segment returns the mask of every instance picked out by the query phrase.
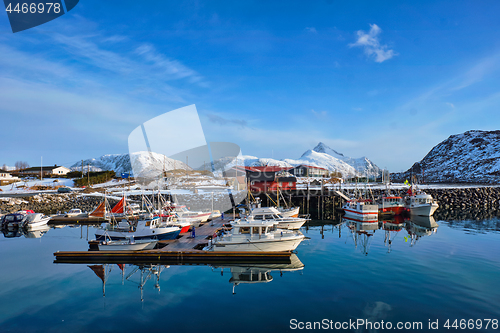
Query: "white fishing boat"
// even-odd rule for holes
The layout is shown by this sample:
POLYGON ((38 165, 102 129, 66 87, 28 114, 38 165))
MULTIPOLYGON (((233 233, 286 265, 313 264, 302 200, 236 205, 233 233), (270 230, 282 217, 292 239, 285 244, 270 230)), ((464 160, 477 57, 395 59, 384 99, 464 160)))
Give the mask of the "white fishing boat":
POLYGON ((136 251, 152 249, 155 247, 158 242, 158 240, 147 239, 137 240, 132 236, 125 240, 105 240, 99 243, 98 247, 100 251, 136 251))
POLYGON ((149 239, 164 240, 176 239, 179 234, 181 229, 175 226, 166 226, 162 224, 158 216, 154 217, 142 216, 139 220, 135 221, 122 220, 118 223, 106 223, 104 227, 96 230, 95 235, 97 240, 103 240, 107 239, 116 240, 126 240, 133 236, 135 240, 149 239))
POLYGON ((23 227, 24 227, 29 230, 35 228, 46 225, 50 219, 50 217, 48 217, 41 213, 34 213, 32 214, 28 214, 24 220, 23 223, 23 227))
POLYGON ((432 196, 422 191, 419 191, 411 194, 407 199, 408 200, 407 204, 407 208, 409 208, 411 215, 426 216, 432 216, 436 210, 439 206, 437 202, 433 198, 432 196))
POLYGON ((246 219, 251 219, 259 221, 260 220, 275 220, 278 224, 277 228, 288 229, 299 229, 307 220, 306 218, 290 217, 284 217, 277 208, 271 207, 262 207, 258 208, 251 209, 250 215, 247 216, 246 219))
POLYGON ((373 204, 371 200, 365 199, 351 199, 346 202, 342 208, 344 211, 346 217, 353 217, 359 220, 372 220, 378 218, 379 207, 377 204, 373 204))
POLYGON ((274 220, 266 220, 241 219, 231 222, 232 227, 227 234, 222 234, 213 238, 211 244, 204 250, 215 251, 293 251, 305 237, 300 231, 295 231, 277 228, 277 222, 274 220))

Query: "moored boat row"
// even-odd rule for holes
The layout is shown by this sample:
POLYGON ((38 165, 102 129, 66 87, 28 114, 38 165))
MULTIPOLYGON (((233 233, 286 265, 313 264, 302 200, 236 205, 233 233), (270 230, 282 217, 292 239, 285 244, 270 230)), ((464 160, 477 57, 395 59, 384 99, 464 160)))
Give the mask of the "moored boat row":
POLYGON ((420 190, 411 187, 408 191, 408 196, 404 198, 400 196, 382 196, 378 201, 367 199, 352 199, 347 201, 342 208, 347 216, 363 219, 372 219, 370 218, 388 214, 395 216, 403 214, 407 212, 411 215, 424 216, 432 216, 439 206, 436 200, 433 199, 432 196, 420 190))

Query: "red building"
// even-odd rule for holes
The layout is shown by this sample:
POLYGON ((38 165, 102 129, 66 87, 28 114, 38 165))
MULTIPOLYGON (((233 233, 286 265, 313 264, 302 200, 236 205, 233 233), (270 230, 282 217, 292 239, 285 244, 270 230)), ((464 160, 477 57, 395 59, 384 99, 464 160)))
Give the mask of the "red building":
POLYGON ((260 166, 258 167, 244 167, 249 185, 249 190, 252 192, 276 192, 279 183, 279 190, 292 190, 296 189, 296 177, 287 172, 293 168, 289 167, 267 166, 260 166))

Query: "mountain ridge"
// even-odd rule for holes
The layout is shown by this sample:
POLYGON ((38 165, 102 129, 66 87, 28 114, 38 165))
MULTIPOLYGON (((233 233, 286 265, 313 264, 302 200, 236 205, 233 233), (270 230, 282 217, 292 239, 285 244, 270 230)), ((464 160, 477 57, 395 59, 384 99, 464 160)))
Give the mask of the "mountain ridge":
POLYGON ((500 181, 500 130, 491 131, 471 130, 463 133, 452 135, 435 146, 425 155, 423 159, 415 163, 405 172, 391 174, 391 178, 395 181, 411 180, 412 177, 417 177, 416 181, 421 183, 425 182, 442 183, 496 183, 500 181))

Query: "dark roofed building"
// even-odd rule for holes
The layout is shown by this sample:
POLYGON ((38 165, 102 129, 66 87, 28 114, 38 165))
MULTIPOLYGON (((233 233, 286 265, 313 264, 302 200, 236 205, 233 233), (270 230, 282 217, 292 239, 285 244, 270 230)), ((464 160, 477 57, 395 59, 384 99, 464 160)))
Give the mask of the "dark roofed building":
POLYGON ((25 176, 30 175, 36 176, 41 174, 44 176, 49 176, 56 175, 63 176, 70 172, 71 170, 63 166, 59 166, 55 165, 54 166, 32 167, 25 169, 19 171, 18 174, 21 175, 25 176))
POLYGON ((299 165, 290 170, 289 171, 289 172, 297 177, 328 177, 330 173, 328 169, 323 168, 314 166, 306 165, 299 165))

